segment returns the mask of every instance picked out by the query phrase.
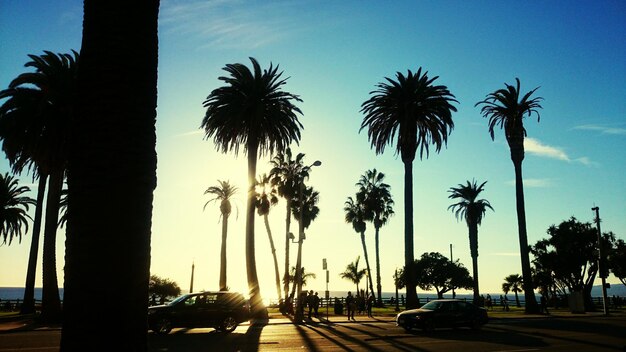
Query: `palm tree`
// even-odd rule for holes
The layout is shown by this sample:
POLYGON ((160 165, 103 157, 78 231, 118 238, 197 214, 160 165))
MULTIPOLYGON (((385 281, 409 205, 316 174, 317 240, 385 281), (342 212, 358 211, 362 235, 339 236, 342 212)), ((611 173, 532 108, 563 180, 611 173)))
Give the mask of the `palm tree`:
POLYGON ((513 291, 515 295, 516 305, 517 307, 521 307, 520 300, 519 302, 518 292, 522 292, 523 282, 523 278, 518 274, 512 274, 506 277, 505 276, 505 281, 502 285, 502 289, 505 294, 509 292, 509 291, 513 291))
POLYGON ((148 303, 153 190, 156 186, 156 116, 158 48, 157 26, 159 1, 143 1, 128 7, 119 1, 101 1, 85 0, 84 5, 83 30, 77 94, 76 119, 71 125, 68 171, 68 208, 63 315, 63 325, 61 333, 61 351, 93 350, 95 340, 99 350, 124 350, 143 351, 148 349, 146 322, 148 303), (110 334, 110 319, 101 319, 114 311, 121 324, 116 327, 116 334, 110 334))
POLYGON ((285 297, 289 296, 289 282, 286 278, 289 272, 290 249, 291 231, 290 233, 291 213, 291 204, 296 193, 300 185, 300 180, 308 179, 308 173, 309 169, 304 167, 303 160, 305 154, 301 153, 297 154, 295 159, 293 159, 291 149, 287 148, 284 152, 279 152, 270 162, 272 166, 270 173, 272 186, 276 187, 278 194, 286 200, 286 219, 285 242, 285 257, 284 276, 283 280, 285 297))
POLYGON ((356 286, 356 293, 360 292, 359 289, 359 284, 361 280, 362 280, 366 273, 366 269, 358 270, 358 266, 360 259, 358 255, 355 261, 348 264, 344 272, 340 274, 341 279, 346 279, 357 285, 356 286))
POLYGON ((6 244, 8 237, 8 244, 11 244, 14 236, 18 238, 21 244, 22 232, 28 232, 28 219, 32 220, 27 213, 30 205, 35 205, 35 200, 23 194, 30 191, 30 188, 26 186, 18 186, 18 180, 7 173, 4 175, 0 174, 0 225, 0 236, 3 240, 3 244, 6 244))
POLYGON ((214 197, 205 203, 204 208, 211 202, 216 201, 220 201, 220 210, 222 221, 222 232, 220 258, 220 270, 219 287, 220 291, 227 291, 227 258, 226 247, 228 224, 228 219, 232 210, 231 200, 238 188, 230 184, 229 181, 222 181, 218 180, 219 186, 210 186, 203 194, 209 194, 214 197))
POLYGON ((379 231, 382 226, 386 224, 389 218, 394 214, 393 207, 394 202, 390 192, 390 186, 384 182, 385 175, 375 169, 365 171, 357 184, 359 188, 358 192, 363 199, 366 213, 366 219, 374 224, 375 232, 376 273, 377 289, 377 304, 382 307, 382 291, 380 269, 379 244, 379 231))
MULTIPOLYGON (((35 72, 22 73, 9 84, 9 88, 0 92, 0 99, 7 98, 0 109, 0 139, 3 139, 3 148, 14 170, 19 174, 26 166, 30 170, 34 170, 39 174, 40 185, 45 184, 45 179, 49 177, 44 229, 42 317, 47 320, 60 320, 61 309, 56 268, 56 236, 60 197, 67 161, 68 134, 70 121, 74 117, 75 101, 75 87, 77 83, 78 54, 74 51, 70 54, 56 54, 45 50, 43 56, 29 55, 30 61, 25 64, 26 67, 33 67, 35 72)), ((35 303, 29 298, 31 284, 27 281, 25 294, 26 312, 35 303)), ((34 272, 36 263, 28 267, 27 279, 32 278, 34 287, 34 272)), ((39 236, 39 221, 32 240, 39 236)), ((31 244, 31 256, 39 248, 35 245, 31 244)), ((46 188, 41 186, 39 191, 43 192, 46 188)))
MULTIPOLYGON (((355 201, 352 197, 348 197, 347 201, 344 203, 345 221, 346 223, 351 224, 355 232, 359 233, 366 263, 366 273, 371 273, 367 249, 365 239, 366 222, 365 221, 366 217, 364 204, 357 193, 357 200, 355 201)), ((369 290, 374 294, 372 278, 371 275, 368 275, 369 290)))
POLYGON ((515 174, 516 202, 522 273, 524 281, 525 307, 525 313, 537 313, 539 308, 535 298, 532 283, 532 275, 529 257, 529 249, 527 235, 523 187, 522 164, 524 157, 524 139, 527 134, 522 121, 527 114, 528 118, 535 112, 539 122, 540 116, 538 111, 541 107, 540 102, 544 98, 536 97, 531 99, 531 95, 540 87, 533 89, 521 97, 520 80, 516 78, 517 86, 512 86, 505 83, 506 89, 500 89, 487 95, 485 100, 478 102, 475 106, 482 105, 481 114, 489 119, 489 130, 492 140, 494 139, 494 129, 498 127, 503 128, 510 149, 511 159, 514 165, 515 174))
POLYGON ((272 186, 270 177, 266 174, 262 174, 256 181, 255 194, 255 205, 259 216, 263 216, 273 258, 275 271, 275 277, 277 293, 279 301, 282 301, 282 295, 280 285, 280 277, 277 258, 272 234, 268 218, 271 207, 278 203, 277 188, 272 186))
MULTIPOLYGON (((286 278, 289 281, 293 284, 292 289, 291 295, 292 297, 295 293, 296 288, 297 284, 296 279, 296 267, 292 266, 286 278)), ((315 273, 310 273, 306 272, 305 268, 301 266, 300 275, 301 279, 302 277, 302 286, 305 287, 309 278, 313 279, 317 278, 315 273)))
POLYGON ((412 264, 414 260, 413 221, 413 196, 412 165, 419 147, 421 159, 429 154, 429 144, 433 144, 437 153, 446 142, 447 138, 454 126, 451 113, 457 110, 451 103, 456 101, 445 85, 432 85, 438 77, 430 78, 420 67, 414 75, 409 69, 407 76, 399 72, 396 73, 397 81, 387 78, 387 83, 378 83, 372 97, 363 103, 361 112, 365 114, 360 130, 368 127, 368 139, 378 155, 383 153, 387 144, 392 143, 397 134, 396 153, 401 155, 405 173, 404 205, 405 219, 405 265, 407 269, 406 302, 408 309, 417 308, 416 277, 412 264))
POLYGON ((477 199, 487 181, 483 182, 479 187, 474 179, 472 182, 468 181, 466 185, 459 184, 458 187, 451 187, 449 191, 451 193, 448 198, 453 199, 458 199, 458 202, 449 206, 448 209, 454 211, 457 220, 464 218, 467 224, 469 232, 469 236, 470 250, 472 258, 474 283, 473 288, 473 297, 474 303, 478 303, 480 300, 478 276, 478 227, 481 223, 482 219, 486 212, 487 208, 494 210, 487 199, 477 199))
POLYGON ((268 69, 261 71, 260 65, 254 58, 250 58, 253 66, 253 72, 242 63, 228 64, 223 68, 231 76, 218 78, 227 84, 213 90, 202 104, 207 110, 200 126, 205 129, 205 139, 213 138, 216 148, 224 152, 232 151, 237 155, 241 146, 248 157, 248 184, 246 218, 246 266, 252 313, 257 316, 266 316, 267 312, 263 305, 256 268, 254 218, 254 188, 256 173, 257 156, 266 154, 272 155, 275 151, 282 152, 294 141, 299 143, 301 126, 296 114, 302 112, 291 101, 302 101, 298 96, 281 90, 287 79, 281 79, 282 72, 278 72, 278 67, 271 64, 268 69))

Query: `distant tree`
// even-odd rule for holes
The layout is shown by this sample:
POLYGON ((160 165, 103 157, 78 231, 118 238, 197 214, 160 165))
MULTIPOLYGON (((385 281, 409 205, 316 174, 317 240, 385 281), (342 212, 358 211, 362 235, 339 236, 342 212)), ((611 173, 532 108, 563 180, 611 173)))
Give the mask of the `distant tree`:
MULTIPOLYGON (((297 284, 295 283, 296 277, 296 267, 292 266, 288 276, 287 279, 292 285, 292 289, 291 296, 294 296, 297 284)), ((307 273, 304 267, 301 267, 301 271, 300 272, 302 279, 302 287, 306 286, 307 284, 308 279, 315 279, 317 274, 313 273, 307 273)))
POLYGON ((393 207, 394 203, 391 194, 389 185, 384 182, 385 176, 382 172, 379 172, 375 169, 365 171, 356 185, 359 187, 357 199, 363 199, 363 203, 365 207, 366 219, 374 224, 375 232, 376 275, 377 289, 377 302, 378 306, 382 306, 382 292, 380 268, 379 243, 379 238, 380 228, 387 223, 389 219, 394 213, 393 207))
POLYGON ((7 237, 9 241, 8 246, 12 243, 13 237, 17 237, 21 244, 22 233, 28 233, 28 220, 32 220, 28 214, 29 205, 36 204, 35 200, 23 194, 30 192, 30 188, 26 186, 19 186, 18 183, 20 181, 7 173, 4 175, 0 174, 0 236, 3 240, 3 244, 7 244, 7 237))
POLYGON ((614 276, 618 278, 622 283, 622 284, 626 285, 626 244, 623 239, 618 239, 615 243, 614 249, 609 253, 607 262, 610 269, 614 276))
POLYGON ((525 308, 526 313, 539 313, 539 307, 536 301, 533 289, 531 268, 529 256, 523 188, 522 163, 524 156, 524 139, 527 134, 522 121, 526 114, 529 118, 535 112, 539 122, 540 117, 538 109, 542 108, 540 102, 544 98, 538 97, 530 98, 538 88, 533 89, 521 97, 520 80, 516 78, 517 86, 505 84, 506 89, 500 89, 487 95, 485 99, 475 104, 475 106, 482 105, 481 113, 484 117, 489 118, 489 130, 492 140, 494 139, 494 129, 498 127, 503 128, 510 150, 511 159, 514 165, 515 175, 516 203, 522 272, 524 280, 525 308))
POLYGON ((228 219, 232 210, 231 198, 237 193, 237 188, 229 183, 229 181, 222 181, 218 180, 219 185, 210 187, 203 193, 213 195, 211 199, 205 203, 204 208, 211 202, 216 201, 220 201, 220 210, 222 221, 222 230, 220 258, 220 270, 219 287, 221 291, 227 289, 227 251, 226 251, 228 223, 228 219))
POLYGON ((354 292, 359 292, 359 284, 362 279, 366 273, 366 269, 358 270, 358 265, 360 260, 360 256, 357 256, 356 261, 352 262, 347 265, 345 271, 339 274, 342 279, 346 279, 357 285, 356 286, 356 291, 354 292))
POLYGON ((502 285, 502 291, 506 294, 510 291, 514 292, 515 296, 516 304, 517 307, 522 307, 519 300, 518 293, 523 291, 522 287, 523 285, 523 278, 518 274, 512 274, 504 278, 505 282, 502 285))
MULTIPOLYGON (((348 197, 346 202, 344 204, 345 222, 352 225, 353 229, 360 234, 360 237, 366 263, 366 273, 371 273, 365 237, 366 223, 366 212, 365 205, 363 201, 363 195, 357 193, 356 198, 357 198, 356 202, 352 197, 348 197)), ((368 282, 370 291, 373 293, 373 283, 371 275, 368 275, 368 282)))
MULTIPOLYGON (((440 253, 434 252, 427 253, 422 254, 421 258, 414 261, 414 269, 416 273, 419 273, 416 279, 417 285, 424 290, 429 291, 434 288, 437 293, 438 298, 443 298, 443 294, 455 288, 471 289, 473 285, 473 281, 467 269, 457 261, 453 262, 440 253)), ((403 270, 402 274, 404 278, 403 283, 406 284, 406 276, 407 271, 403 270)))
POLYGON ((466 185, 459 184, 458 187, 451 187, 449 190, 450 193, 449 198, 458 200, 458 202, 449 206, 448 209, 454 211, 457 220, 464 219, 469 229, 469 238, 470 250, 472 258, 474 283, 473 288, 473 300, 476 305, 480 299, 479 289, 478 266, 478 227, 481 223, 482 219, 488 208, 493 210, 488 200, 484 199, 477 199, 487 181, 484 182, 478 186, 476 181, 467 181, 466 185))
POLYGON ((445 85, 433 85, 437 77, 429 78, 427 72, 422 73, 421 66, 414 75, 409 69, 407 76, 397 71, 396 76, 397 80, 386 78, 387 83, 383 82, 376 85, 377 89, 371 92, 372 97, 361 105, 361 112, 365 114, 360 129, 368 128, 368 138, 372 148, 375 148, 376 154, 382 154, 386 146, 396 140, 396 154, 400 154, 404 167, 404 211, 405 223, 404 230, 405 264, 407 271, 406 305, 408 309, 417 308, 419 304, 416 291, 416 283, 417 273, 412 272, 414 259, 413 206, 413 179, 412 167, 418 148, 420 158, 429 156, 429 145, 434 144, 436 153, 447 143, 447 139, 454 126, 451 114, 457 110, 451 103, 458 102, 445 85))
POLYGON ((149 297, 154 295, 165 300, 169 298, 178 297, 181 293, 181 289, 177 283, 166 278, 162 278, 156 275, 151 275, 148 289, 149 297))
MULTIPOLYGON (((571 292, 582 292, 585 302, 585 309, 590 310, 595 309, 591 300, 591 291, 598 270, 597 263, 597 254, 593 254, 597 247, 597 230, 589 223, 582 223, 573 217, 557 225, 550 226, 547 231, 549 238, 538 241, 531 249, 536 266, 552 273, 556 282, 565 287, 571 292)), ((603 233, 603 239, 606 248, 613 248, 614 237, 613 233, 603 233)))
POLYGON ((303 236, 302 240, 298 240, 298 248, 296 266, 295 277, 294 286, 292 290, 292 297, 294 292, 297 288, 299 294, 304 283, 303 279, 297 275, 304 273, 302 269, 302 250, 304 235, 304 229, 307 229, 319 214, 320 209, 317 205, 319 202, 319 193, 313 187, 309 187, 303 184, 302 191, 299 190, 295 195, 294 200, 291 204, 292 208, 291 210, 294 218, 298 220, 302 231, 301 236, 303 236))
POLYGON ((268 69, 262 70, 256 59, 250 58, 253 70, 240 63, 227 64, 224 69, 230 77, 219 77, 226 85, 213 90, 202 105, 207 109, 201 125, 205 129, 205 139, 213 138, 216 147, 223 152, 233 151, 237 155, 240 149, 247 153, 248 167, 248 184, 246 212, 246 227, 245 252, 246 268, 250 297, 252 316, 267 317, 267 311, 263 304, 256 266, 255 247, 255 222, 253 190, 256 174, 257 158, 266 154, 271 155, 275 152, 283 152, 293 142, 299 143, 302 124, 298 121, 297 114, 301 114, 301 110, 292 103, 302 101, 297 95, 281 90, 286 83, 287 78, 282 78, 277 66, 270 65, 268 69))

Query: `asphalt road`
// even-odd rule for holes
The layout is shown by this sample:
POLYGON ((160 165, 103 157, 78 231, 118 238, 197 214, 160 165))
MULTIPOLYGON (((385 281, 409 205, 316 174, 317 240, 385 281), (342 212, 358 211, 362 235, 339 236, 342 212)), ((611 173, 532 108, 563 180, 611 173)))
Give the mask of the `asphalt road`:
MULTIPOLYGON (((175 329, 168 335, 149 334, 150 351, 247 351, 441 351, 508 351, 512 352, 533 351, 626 351, 626 317, 586 317, 494 320, 478 331, 463 328, 457 329, 442 329, 427 333, 416 331, 408 333, 387 320, 371 319, 354 323, 338 322, 327 324, 317 322, 305 325, 295 325, 283 320, 275 320, 265 325, 241 325, 231 334, 218 333, 211 329, 175 329)), ((47 330, 23 331, 0 334, 0 352, 9 351, 57 351, 60 337, 60 329, 47 330)))

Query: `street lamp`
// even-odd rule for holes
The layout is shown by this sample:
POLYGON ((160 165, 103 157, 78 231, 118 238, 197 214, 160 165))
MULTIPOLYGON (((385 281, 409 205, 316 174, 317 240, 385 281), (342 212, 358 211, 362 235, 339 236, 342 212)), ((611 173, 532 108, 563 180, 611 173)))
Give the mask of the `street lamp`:
MULTIPOLYGON (((304 180, 305 176, 301 173, 299 179, 299 198, 300 212, 299 227, 298 250, 296 269, 294 280, 297 288, 297 308, 295 314, 294 320, 299 323, 303 320, 303 303, 301 298, 302 292, 302 273, 301 267, 302 245, 304 238, 305 240, 304 227, 304 188, 305 190, 304 180)), ((321 161, 317 160, 312 164, 302 168, 302 173, 307 172, 306 177, 313 166, 321 166, 321 161)))

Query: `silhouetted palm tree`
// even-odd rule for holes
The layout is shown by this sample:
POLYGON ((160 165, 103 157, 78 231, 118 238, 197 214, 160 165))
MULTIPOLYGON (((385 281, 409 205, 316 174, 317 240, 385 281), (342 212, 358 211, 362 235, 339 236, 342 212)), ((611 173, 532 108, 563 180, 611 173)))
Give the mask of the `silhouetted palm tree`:
POLYGON ((382 291, 380 269, 379 244, 379 236, 380 228, 387 223, 388 219, 394 214, 393 207, 394 203, 390 191, 390 186, 384 182, 385 175, 375 169, 365 171, 357 184, 360 187, 358 192, 363 199, 366 213, 366 220, 371 221, 375 229, 376 274, 377 288, 377 305, 382 306, 382 291))
POLYGON ((11 244, 14 236, 17 237, 21 244, 22 233, 28 233, 28 219, 32 220, 27 213, 30 205, 35 205, 35 200, 23 194, 30 192, 30 188, 26 186, 18 186, 18 180, 7 173, 4 175, 0 174, 0 236, 3 240, 3 244, 7 244, 7 237, 9 241, 8 244, 11 244))
MULTIPOLYGON (((293 284, 292 289, 291 295, 292 297, 295 293, 296 287, 296 267, 292 266, 287 277, 286 277, 288 281, 289 281, 293 284)), ((313 279, 317 278, 315 273, 310 273, 306 272, 305 268, 303 266, 300 271, 300 275, 302 279, 302 286, 305 287, 309 278, 313 279)))
MULTIPOLYGON (((302 183, 303 193, 299 189, 297 192, 292 203, 292 212, 294 217, 300 222, 300 226, 302 230, 307 229, 319 214, 319 208, 317 205, 319 202, 319 192, 315 191, 313 187, 307 187, 302 183)), ((298 247, 296 267, 297 269, 302 267, 302 246, 304 238, 304 233, 303 230, 301 234, 303 237, 298 242, 298 247)), ((297 288, 298 295, 301 292, 301 288, 304 284, 296 274, 295 286, 301 286, 297 288)), ((295 291, 292 288, 292 293, 295 291)))
POLYGON ((512 274, 506 277, 505 276, 505 281, 502 285, 502 289, 505 294, 511 291, 515 293, 516 306, 519 307, 521 306, 518 295, 518 292, 522 292, 523 282, 523 278, 518 274, 512 274))
POLYGON ((396 73, 397 81, 387 78, 387 83, 378 83, 372 97, 363 103, 361 112, 365 114, 360 130, 368 127, 368 139, 378 155, 383 153, 387 144, 391 144, 397 135, 396 154, 400 154, 405 170, 404 208, 405 212, 405 266, 407 270, 406 295, 408 309, 417 308, 416 276, 413 272, 414 253, 413 228, 413 194, 412 165, 419 147, 421 159, 429 154, 429 144, 433 144, 437 153, 445 143, 454 126, 451 113, 457 110, 451 103, 456 101, 445 85, 432 85, 438 77, 430 78, 420 67, 414 75, 409 69, 407 76, 399 72, 396 73))
POLYGON ((286 200, 286 219, 285 242, 285 262, 283 284, 284 282, 284 291, 286 298, 289 294, 289 280, 284 279, 288 276, 289 269, 290 251, 290 242, 291 204, 295 195, 300 185, 300 180, 308 178, 308 169, 304 167, 303 160, 305 154, 301 153, 297 154, 295 159, 292 159, 292 153, 289 147, 283 152, 279 152, 270 162, 272 166, 270 173, 271 181, 272 185, 277 188, 278 194, 286 200))
POLYGON ((230 184, 229 181, 222 181, 218 180, 219 186, 210 186, 203 194, 209 194, 214 197, 205 203, 204 208, 211 202, 216 201, 220 201, 220 210, 222 221, 222 232, 220 258, 220 270, 219 287, 220 291, 227 291, 227 256, 226 249, 228 225, 228 219, 231 213, 232 209, 231 199, 237 191, 237 187, 230 184))
MULTIPOLYGON (((360 235, 364 256, 366 263, 366 273, 371 273, 367 249, 365 240, 366 220, 365 206, 362 200, 358 199, 358 193, 356 202, 352 197, 348 197, 347 201, 344 204, 345 222, 352 225, 353 229, 360 235)), ((373 283, 371 275, 368 275, 368 283, 370 292, 374 293, 373 287, 373 283)))
MULTIPOLYGON (((78 54, 74 51, 70 54, 56 54, 45 50, 43 56, 29 55, 30 61, 25 64, 26 67, 33 67, 36 71, 21 74, 12 81, 7 89, 0 92, 0 99, 7 98, 0 109, 0 137, 3 141, 3 148, 15 172, 20 173, 25 167, 38 173, 40 180, 40 186, 44 186, 49 175, 49 185, 46 206, 44 235, 42 313, 42 317, 47 320, 60 320, 61 309, 56 268, 56 237, 60 197, 67 161, 68 130, 70 121, 73 117, 75 105, 75 88, 77 80, 78 54)), ((25 294, 25 312, 31 311, 35 301, 30 299, 31 289, 34 285, 34 273, 36 262, 29 264, 25 294)), ((33 241, 38 240, 40 220, 37 213, 33 241)), ((31 255, 37 256, 38 246, 31 243, 31 255)), ((37 208, 43 208, 43 195, 40 203, 37 208)), ((45 187, 40 187, 39 192, 45 192, 45 187)))
POLYGON ((356 292, 360 292, 359 289, 359 284, 361 280, 362 280, 366 273, 367 269, 363 269, 359 270, 358 266, 360 259, 358 255, 355 261, 348 264, 344 272, 340 273, 340 277, 343 279, 346 279, 357 285, 356 286, 356 292))
POLYGON ((451 187, 449 191, 451 193, 448 198, 460 200, 458 202, 449 206, 448 209, 454 211, 457 220, 464 219, 467 224, 469 232, 469 241, 473 267, 473 277, 474 281, 473 290, 473 299, 476 304, 480 301, 478 273, 478 227, 481 223, 482 219, 486 212, 487 208, 494 210, 487 199, 477 199, 487 181, 483 182, 479 187, 475 181, 467 181, 466 185, 459 184, 458 187, 451 187))
POLYGON ((527 237, 522 172, 522 164, 524 157, 524 139, 527 134, 522 121, 526 115, 530 117, 535 112, 539 122, 540 116, 538 111, 541 107, 540 102, 544 98, 536 97, 531 99, 531 95, 540 87, 533 89, 521 97, 520 82, 516 77, 516 87, 505 83, 506 89, 500 89, 487 95, 485 100, 478 102, 475 106, 482 105, 481 114, 489 119, 489 130, 492 140, 494 139, 494 129, 498 127, 503 128, 508 143, 515 172, 516 202, 522 271, 524 280, 525 302, 525 313, 535 313, 539 311, 532 285, 532 275, 529 257, 529 249, 527 237))
POLYGON ((148 349, 146 322, 147 316, 150 269, 150 249, 153 191, 156 186, 156 116, 158 49, 158 1, 143 1, 129 5, 120 1, 102 1, 84 0, 82 47, 78 79, 76 120, 71 122, 70 147, 68 166, 68 211, 61 351, 112 350, 144 351, 148 349), (110 333, 110 320, 101 318, 110 315, 113 311, 119 321, 115 334, 110 333))
POLYGON ((280 285, 280 277, 275 247, 268 217, 271 207, 277 204, 278 200, 276 187, 272 186, 270 177, 266 174, 262 174, 256 181, 255 194, 255 205, 259 216, 263 216, 264 222, 268 236, 269 241, 274 263, 276 287, 279 301, 283 300, 280 285))
POLYGON ((259 64, 254 58, 250 58, 253 66, 253 71, 241 63, 225 65, 224 69, 230 76, 218 78, 227 84, 212 91, 202 105, 207 109, 201 125, 205 132, 205 139, 213 138, 216 147, 223 152, 233 151, 237 155, 240 147, 248 156, 248 185, 246 219, 246 265, 252 313, 257 316, 266 316, 267 312, 263 305, 260 290, 255 257, 254 204, 253 189, 255 182, 257 157, 267 153, 282 152, 294 141, 299 143, 301 126, 296 114, 302 112, 291 101, 302 101, 298 96, 281 90, 287 79, 281 79, 282 72, 278 72, 278 67, 271 64, 269 68, 262 71, 259 64))

